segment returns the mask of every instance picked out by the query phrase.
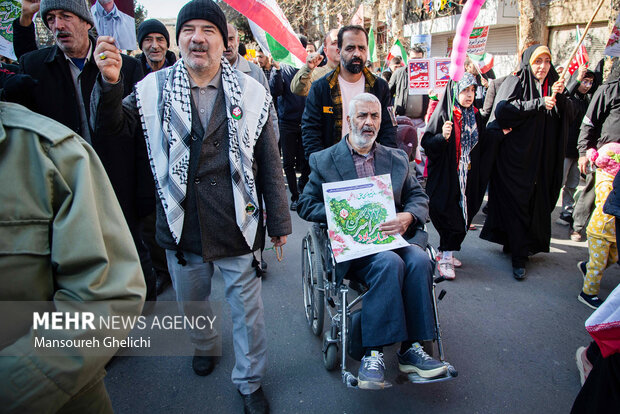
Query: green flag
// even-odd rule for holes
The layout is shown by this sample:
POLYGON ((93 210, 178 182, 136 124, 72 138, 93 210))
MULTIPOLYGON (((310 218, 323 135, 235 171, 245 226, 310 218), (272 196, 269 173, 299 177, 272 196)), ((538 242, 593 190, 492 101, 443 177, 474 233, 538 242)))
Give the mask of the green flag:
POLYGON ((274 60, 279 62, 288 64, 294 67, 299 69, 303 64, 300 59, 291 53, 282 45, 273 38, 269 33, 265 32, 267 42, 271 55, 274 60))
POLYGON ((386 59, 386 66, 390 62, 392 58, 396 56, 400 56, 406 64, 407 62, 407 54, 406 50, 402 44, 399 39, 397 39, 394 44, 391 48, 386 59))
POLYGON ((375 43, 375 37, 374 32, 372 27, 371 27, 368 35, 369 37, 369 56, 370 62, 374 63, 378 60, 377 55, 377 53, 375 43))

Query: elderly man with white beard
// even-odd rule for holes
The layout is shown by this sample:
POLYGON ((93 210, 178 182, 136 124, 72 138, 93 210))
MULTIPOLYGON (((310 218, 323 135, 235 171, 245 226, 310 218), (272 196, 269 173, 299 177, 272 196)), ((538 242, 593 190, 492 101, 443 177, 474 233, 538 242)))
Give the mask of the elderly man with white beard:
POLYGON ((423 228, 428 219, 428 198, 414 176, 410 173, 408 158, 404 151, 387 147, 375 142, 381 123, 381 103, 373 94, 363 93, 354 97, 350 102, 346 119, 350 132, 339 143, 324 150, 310 155, 311 172, 308 183, 299 199, 298 215, 305 220, 315 222, 327 222, 321 184, 390 173, 397 217, 381 224, 379 229, 386 235, 400 234, 412 244, 407 247, 383 252, 337 264, 335 273, 339 282, 346 276, 362 281, 370 288, 364 297, 362 312, 362 343, 366 351, 358 374, 359 388, 380 389, 385 386, 385 365, 383 361, 383 347, 401 341, 400 350, 397 354, 400 371, 406 373, 415 372, 422 377, 431 378, 442 375, 446 372, 446 366, 426 354, 419 343, 425 340, 432 340, 435 336, 432 302, 432 265, 425 251, 427 236, 423 228))

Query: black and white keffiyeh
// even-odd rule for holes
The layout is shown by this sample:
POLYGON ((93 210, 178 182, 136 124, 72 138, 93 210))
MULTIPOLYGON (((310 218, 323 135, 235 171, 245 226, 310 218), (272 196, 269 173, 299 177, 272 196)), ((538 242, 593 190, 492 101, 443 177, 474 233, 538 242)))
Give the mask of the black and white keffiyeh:
MULTIPOLYGON (((136 85, 136 99, 148 150, 151 167, 170 231, 176 243, 180 242, 184 219, 183 202, 186 196, 191 136, 191 93, 188 73, 182 58, 172 66, 150 74, 136 85)), ((271 97, 262 85, 242 73, 231 68, 227 60, 222 57, 221 64, 222 82, 225 98, 229 137, 229 157, 235 207, 236 221, 248 245, 252 248, 260 220, 258 198, 252 168, 254 157, 254 146, 268 118, 271 97)))

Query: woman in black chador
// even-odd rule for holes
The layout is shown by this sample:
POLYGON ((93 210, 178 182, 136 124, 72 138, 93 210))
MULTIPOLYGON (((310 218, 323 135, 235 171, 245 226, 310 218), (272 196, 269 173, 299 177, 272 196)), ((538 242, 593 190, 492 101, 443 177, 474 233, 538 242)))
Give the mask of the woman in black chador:
POLYGON ((430 201, 430 216, 434 226, 440 235, 440 257, 438 264, 440 274, 447 279, 455 278, 454 267, 456 260, 453 256, 453 251, 459 251, 471 221, 479 209, 485 192, 492 160, 487 160, 485 129, 482 117, 473 105, 476 91, 476 78, 467 71, 458 83, 450 81, 440 105, 433 113, 421 142, 428 159, 428 178, 426 188, 430 201))
POLYGON ((495 106, 488 125, 489 131, 504 131, 503 139, 499 145, 495 166, 490 177, 488 215, 480 237, 489 241, 504 245, 504 252, 511 252, 514 278, 521 280, 526 276, 525 265, 529 255, 541 252, 548 252, 551 233, 551 214, 558 198, 562 182, 564 152, 569 120, 565 113, 568 103, 563 94, 564 86, 551 62, 551 55, 547 46, 535 45, 530 47, 523 53, 520 69, 516 74, 508 76, 498 92, 495 106))

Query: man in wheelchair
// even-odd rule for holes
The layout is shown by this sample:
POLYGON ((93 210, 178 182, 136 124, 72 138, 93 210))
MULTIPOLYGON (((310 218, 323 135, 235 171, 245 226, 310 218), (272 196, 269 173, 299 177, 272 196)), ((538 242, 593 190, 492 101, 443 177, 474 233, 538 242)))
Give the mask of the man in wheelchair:
POLYGON ((314 222, 327 222, 323 198, 322 183, 333 182, 385 174, 391 174, 397 218, 381 224, 380 229, 387 235, 399 233, 412 244, 407 247, 383 252, 337 264, 336 269, 337 280, 341 282, 345 276, 363 282, 368 288, 362 308, 362 342, 365 352, 358 374, 358 384, 360 388, 373 389, 384 388, 385 366, 383 359, 383 347, 399 342, 401 346, 397 354, 400 372, 415 373, 424 378, 434 378, 446 374, 447 367, 441 362, 430 357, 420 345, 422 341, 435 339, 432 288, 433 264, 421 246, 426 247, 427 235, 422 228, 428 220, 428 197, 409 170, 409 161, 404 151, 385 147, 375 142, 381 122, 381 103, 373 94, 361 93, 350 101, 347 120, 351 132, 336 145, 311 155, 309 160, 311 169, 309 181, 299 199, 297 212, 302 219, 314 222))

